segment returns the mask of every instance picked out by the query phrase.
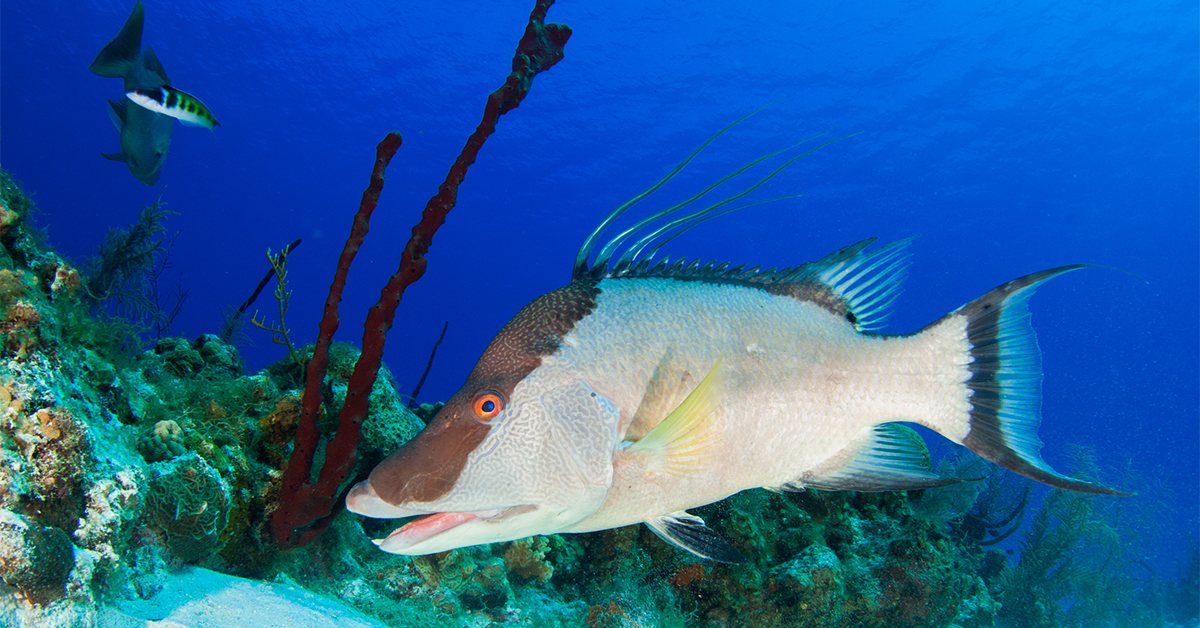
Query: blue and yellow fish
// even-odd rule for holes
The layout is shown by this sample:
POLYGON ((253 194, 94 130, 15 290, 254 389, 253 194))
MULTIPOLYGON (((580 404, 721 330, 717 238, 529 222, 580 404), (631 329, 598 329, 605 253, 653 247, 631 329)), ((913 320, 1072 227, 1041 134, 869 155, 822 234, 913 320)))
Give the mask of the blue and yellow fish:
POLYGON ((124 94, 128 99, 147 109, 179 120, 185 125, 203 127, 211 130, 219 124, 206 106, 197 98, 187 93, 163 84, 159 87, 134 89, 124 94))

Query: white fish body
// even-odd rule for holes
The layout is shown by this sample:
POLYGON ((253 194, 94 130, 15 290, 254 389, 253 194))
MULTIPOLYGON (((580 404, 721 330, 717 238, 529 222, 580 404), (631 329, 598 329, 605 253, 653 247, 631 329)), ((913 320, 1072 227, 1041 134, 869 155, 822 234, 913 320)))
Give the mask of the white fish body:
POLYGON ((780 487, 800 480, 878 424, 897 421, 919 422, 960 440, 966 435, 968 346, 963 325, 944 324, 924 334, 907 337, 862 335, 849 322, 811 303, 770 295, 757 289, 661 279, 603 281, 595 313, 582 320, 559 354, 544 360, 541 369, 575 374, 624 410, 619 433, 626 438, 637 408, 659 402, 637 426, 643 433, 657 426, 720 360, 722 381, 714 404, 711 443, 695 453, 697 458, 675 471, 648 471, 655 462, 620 450, 614 453, 614 481, 602 507, 569 529, 576 533, 640 523, 648 518, 718 501, 750 487, 780 487), (645 394, 664 371, 677 385, 645 394))

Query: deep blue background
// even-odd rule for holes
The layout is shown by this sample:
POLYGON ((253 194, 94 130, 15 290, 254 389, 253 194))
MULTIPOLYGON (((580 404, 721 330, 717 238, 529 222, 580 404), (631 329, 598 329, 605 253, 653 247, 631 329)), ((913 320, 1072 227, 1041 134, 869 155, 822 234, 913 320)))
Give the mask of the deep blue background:
MULTIPOLYGON (((803 192, 805 198, 757 207, 711 222, 672 244, 671 252, 774 266, 794 265, 871 235, 889 241, 917 234, 914 266, 889 330, 912 331, 1003 281, 1050 266, 1083 261, 1124 269, 1149 283, 1107 269, 1076 273, 1045 286, 1032 304, 1045 356, 1044 456, 1065 471, 1068 442, 1095 446, 1113 482, 1127 463, 1148 483, 1161 477, 1169 489, 1160 525, 1142 531, 1148 559, 1169 574, 1197 534, 1198 404, 1198 221, 1197 8, 1189 2, 758 2, 604 2, 562 2, 549 16, 574 28, 564 61, 537 79, 529 99, 501 122, 460 191, 459 202, 429 255, 429 273, 406 294, 386 355, 402 392, 415 385, 443 320, 451 326, 421 399, 438 400, 454 392, 493 333, 530 298, 566 282, 577 244, 612 207, 649 185, 715 130, 763 104, 783 101, 727 134, 662 194, 679 198, 756 156, 831 127, 857 136, 825 148, 766 186, 764 196, 803 192)), ((0 159, 38 201, 51 241, 79 261, 93 252, 108 227, 131 223, 164 185, 177 239, 173 260, 192 296, 172 331, 194 335, 217 330, 224 305, 241 303, 267 268, 263 251, 305 238, 289 265, 294 295, 288 322, 299 341, 312 341, 337 256, 371 167, 374 145, 391 129, 405 135, 368 240, 351 275, 339 338, 357 343, 365 310, 395 266, 409 229, 480 117, 485 96, 502 82, 533 2, 147 1, 144 42, 154 48, 176 86, 201 97, 223 124, 215 133, 177 126, 162 180, 152 189, 98 154, 118 149, 104 100, 120 97, 120 82, 91 75, 86 66, 124 22, 133 2, 48 0, 0 6, 0 159)), ((252 369, 284 355, 265 333, 250 330, 256 345, 245 350, 252 369)), ((276 317, 268 294, 262 312, 276 317)))

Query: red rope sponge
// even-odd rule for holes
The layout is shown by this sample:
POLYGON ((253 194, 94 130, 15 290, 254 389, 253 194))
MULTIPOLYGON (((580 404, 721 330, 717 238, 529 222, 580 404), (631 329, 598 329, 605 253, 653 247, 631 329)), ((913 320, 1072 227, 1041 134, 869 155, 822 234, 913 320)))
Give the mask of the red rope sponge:
POLYGON ((513 69, 501 87, 489 95, 481 122, 469 138, 436 194, 428 202, 402 254, 399 266, 382 290, 380 300, 368 310, 362 341, 363 350, 350 378, 345 402, 339 413, 338 431, 326 447, 325 459, 316 482, 310 482, 313 459, 321 435, 316 423, 321 411, 321 387, 329 364, 328 350, 339 324, 338 310, 350 266, 369 229, 370 216, 377 205, 383 185, 384 172, 403 141, 398 133, 390 133, 377 145, 375 165, 338 263, 326 302, 314 352, 307 369, 302 414, 291 457, 282 478, 278 508, 269 516, 274 540, 283 548, 304 545, 322 534, 336 516, 335 503, 342 486, 354 470, 357 460, 357 447, 362 438, 361 425, 368 413, 368 398, 378 372, 386 339, 405 289, 425 274, 426 256, 436 232, 456 203, 457 190, 501 115, 518 107, 530 88, 534 77, 564 58, 563 48, 572 32, 568 26, 543 22, 553 0, 537 0, 513 59, 513 69))

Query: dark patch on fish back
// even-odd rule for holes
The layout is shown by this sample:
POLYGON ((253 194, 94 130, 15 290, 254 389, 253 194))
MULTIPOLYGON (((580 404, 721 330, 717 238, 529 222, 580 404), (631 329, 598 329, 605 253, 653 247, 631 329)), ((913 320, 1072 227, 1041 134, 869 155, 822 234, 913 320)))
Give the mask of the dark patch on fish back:
POLYGON ((785 296, 796 300, 811 302, 836 315, 844 318, 853 324, 857 321, 853 313, 849 311, 847 302, 836 294, 829 286, 814 282, 799 282, 797 283, 785 283, 769 284, 761 286, 767 293, 779 296, 785 296))
POLYGON ((490 432, 490 425, 476 419, 471 409, 471 403, 476 393, 483 389, 495 390, 510 399, 517 384, 541 364, 542 357, 557 352, 564 336, 573 329, 577 322, 594 310, 599 289, 594 281, 577 281, 539 297, 523 308, 505 325, 488 346, 462 388, 452 397, 424 430, 378 465, 371 473, 371 485, 382 500, 394 505, 432 502, 444 496, 455 486, 469 456, 490 432))
POLYGON ((168 108, 175 108, 179 101, 179 97, 177 93, 173 91, 164 89, 163 92, 166 93, 166 101, 165 106, 168 108))
POLYGON ((772 282, 770 272, 749 275, 732 273, 725 274, 713 273, 645 275, 612 277, 608 280, 658 278, 679 281, 750 288, 764 291, 769 294, 812 303, 852 323, 858 321, 853 313, 849 311, 846 301, 837 295, 829 286, 813 281, 789 282, 772 282))
POLYGON ((468 379, 468 386, 473 382, 499 381, 493 388, 509 396, 517 383, 540 365, 542 357, 556 352, 561 345, 562 338, 573 329, 576 323, 595 309, 599 289, 593 280, 578 281, 538 297, 523 308, 503 327, 486 349, 468 379))
MULTIPOLYGON (((844 264, 864 257, 863 250, 876 240, 870 238, 832 252, 822 259, 787 268, 762 270, 760 266, 746 270, 744 264, 732 267, 728 262, 718 264, 715 260, 704 265, 697 259, 690 260, 678 259, 671 263, 664 259, 652 265, 648 259, 631 266, 621 267, 609 274, 607 278, 657 278, 754 288, 774 295, 812 303, 856 325, 860 318, 850 310, 850 303, 831 286, 820 279, 822 272, 835 264, 844 264)), ((866 259, 899 244, 895 243, 873 253, 865 254, 866 259)))

